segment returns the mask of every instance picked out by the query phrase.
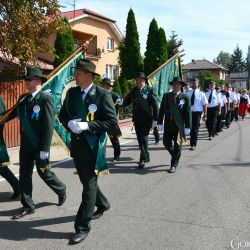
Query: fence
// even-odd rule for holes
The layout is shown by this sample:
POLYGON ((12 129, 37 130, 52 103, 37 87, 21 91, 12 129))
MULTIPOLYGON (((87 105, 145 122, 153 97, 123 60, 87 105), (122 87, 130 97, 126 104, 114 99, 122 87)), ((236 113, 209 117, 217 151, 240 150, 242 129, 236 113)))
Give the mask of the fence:
MULTIPOLYGON (((8 82, 0 83, 0 94, 3 98, 5 102, 6 106, 7 109, 11 108, 17 101, 20 95, 27 92, 24 81, 14 81, 12 82, 8 82)), ((20 145, 20 125, 19 120, 16 118, 11 121, 5 124, 4 131, 4 136, 7 147, 14 147, 20 145)))

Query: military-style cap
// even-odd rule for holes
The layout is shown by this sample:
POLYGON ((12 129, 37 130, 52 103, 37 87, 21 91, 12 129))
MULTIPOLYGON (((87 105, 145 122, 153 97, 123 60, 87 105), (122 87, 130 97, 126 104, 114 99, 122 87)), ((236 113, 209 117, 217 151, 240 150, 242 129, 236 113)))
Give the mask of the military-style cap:
POLYGON ((105 84, 106 84, 110 86, 114 86, 113 85, 110 79, 108 78, 103 78, 102 82, 100 83, 105 84))
POLYGON ((37 78, 42 80, 42 82, 46 82, 47 81, 47 77, 45 75, 44 76, 42 72, 39 68, 33 67, 27 67, 27 72, 25 76, 25 80, 27 80, 27 79, 32 77, 37 78))
POLYGON ((209 85, 215 85, 217 84, 213 81, 211 81, 210 80, 209 85))
POLYGON ((99 76, 99 74, 95 72, 96 70, 96 65, 91 61, 87 59, 79 59, 76 64, 76 66, 72 66, 71 68, 75 68, 81 70, 92 73, 99 76))
POLYGON ((231 88, 232 87, 230 83, 226 83, 226 87, 231 88))
POLYGON ((200 81, 198 78, 195 77, 192 79, 192 83, 198 83, 199 85, 200 81))
POLYGON ((178 82, 182 84, 184 87, 185 83, 185 81, 184 83, 180 77, 174 77, 172 81, 168 83, 172 86, 174 82, 178 82))
POLYGON ((147 79, 147 77, 146 77, 144 72, 142 71, 140 72, 138 72, 136 78, 142 78, 147 79))

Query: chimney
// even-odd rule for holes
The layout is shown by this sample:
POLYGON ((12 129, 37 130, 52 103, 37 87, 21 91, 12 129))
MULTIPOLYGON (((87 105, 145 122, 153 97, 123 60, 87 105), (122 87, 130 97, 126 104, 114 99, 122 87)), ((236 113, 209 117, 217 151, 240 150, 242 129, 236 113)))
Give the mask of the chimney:
POLYGON ((194 65, 195 63, 195 59, 192 59, 191 63, 192 62, 194 65))

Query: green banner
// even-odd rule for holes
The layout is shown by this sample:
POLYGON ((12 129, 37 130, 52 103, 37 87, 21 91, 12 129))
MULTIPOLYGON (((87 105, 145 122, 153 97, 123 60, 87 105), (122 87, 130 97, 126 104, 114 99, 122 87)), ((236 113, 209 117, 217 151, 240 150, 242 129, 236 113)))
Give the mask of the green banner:
POLYGON ((171 82, 175 76, 181 76, 181 71, 180 58, 178 54, 177 55, 173 57, 170 59, 151 74, 148 77, 148 81, 150 86, 153 87, 158 99, 158 102, 161 103, 164 93, 168 92, 171 90, 171 86, 169 84, 170 80, 171 82))
POLYGON ((55 128, 56 134, 58 138, 57 138, 65 148, 69 151, 70 147, 70 133, 62 126, 57 117, 59 113, 68 89, 72 87, 76 86, 74 75, 75 71, 71 66, 75 66, 77 61, 82 58, 84 58, 84 55, 82 51, 80 52, 75 54, 64 63, 63 65, 59 66, 59 71, 57 68, 57 72, 54 73, 42 87, 42 90, 47 93, 53 96, 56 109, 56 115, 55 128))

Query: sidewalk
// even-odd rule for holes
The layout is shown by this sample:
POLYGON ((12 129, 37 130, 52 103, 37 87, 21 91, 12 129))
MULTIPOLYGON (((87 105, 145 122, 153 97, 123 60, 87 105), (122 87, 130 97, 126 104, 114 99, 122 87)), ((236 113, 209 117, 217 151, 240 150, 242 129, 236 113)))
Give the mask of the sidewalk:
MULTIPOLYGON (((52 143, 50 154, 50 162, 52 166, 57 163, 65 160, 70 159, 70 157, 62 146, 60 146, 55 138, 53 138, 52 143)), ((21 147, 15 147, 13 148, 9 148, 8 151, 10 158, 10 163, 9 167, 16 176, 19 174, 19 148, 21 147)), ((131 130, 132 126, 131 123, 126 123, 125 126, 121 126, 122 136, 119 138, 120 140, 121 145, 125 142, 135 139, 135 133, 134 129, 131 133, 131 130)), ((111 145, 109 138, 108 141, 107 146, 111 145)), ((5 180, 0 176, 0 182, 5 180)))

